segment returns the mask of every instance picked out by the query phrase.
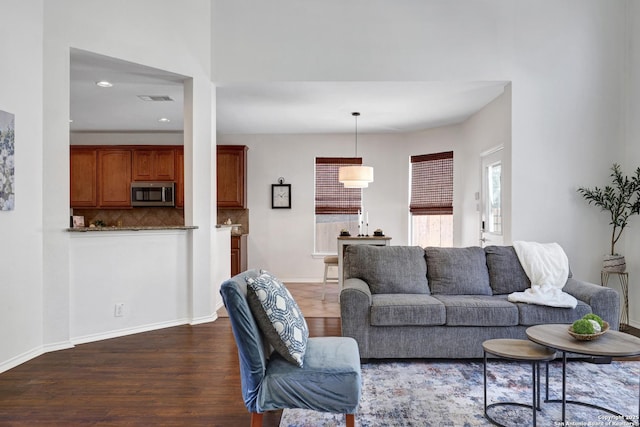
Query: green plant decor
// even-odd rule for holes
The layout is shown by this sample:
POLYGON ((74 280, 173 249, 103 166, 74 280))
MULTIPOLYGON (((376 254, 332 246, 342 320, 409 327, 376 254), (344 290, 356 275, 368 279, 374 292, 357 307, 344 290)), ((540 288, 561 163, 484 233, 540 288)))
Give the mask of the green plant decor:
POLYGON ((634 175, 630 178, 623 175, 618 164, 614 164, 610 175, 613 183, 602 188, 596 187, 592 189, 581 187, 577 190, 588 203, 600 207, 602 211, 608 211, 610 214, 612 229, 610 255, 618 255, 615 251, 615 246, 628 223, 629 216, 640 213, 640 167, 637 168, 634 175))
POLYGON ((572 324, 573 328, 573 331, 577 334, 594 334, 595 330, 593 324, 587 319, 579 319, 572 324))
POLYGON ((601 328, 605 325, 604 324, 602 318, 595 314, 591 313, 584 315, 582 319, 591 320, 593 320, 597 322, 601 328))

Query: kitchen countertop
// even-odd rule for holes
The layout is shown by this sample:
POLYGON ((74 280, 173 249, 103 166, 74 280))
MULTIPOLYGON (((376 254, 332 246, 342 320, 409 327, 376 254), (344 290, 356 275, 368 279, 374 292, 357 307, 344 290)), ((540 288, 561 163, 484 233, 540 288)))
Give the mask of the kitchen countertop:
POLYGON ((122 231, 133 231, 156 230, 187 230, 198 229, 198 226, 124 226, 118 227, 112 226, 114 227, 87 227, 67 228, 67 231, 72 232, 99 232, 122 231))
POLYGON ((242 224, 217 224, 216 223, 215 228, 220 229, 224 229, 229 228, 230 230, 230 235, 233 236, 241 236, 249 234, 242 231, 234 231, 234 229, 242 228, 242 224))

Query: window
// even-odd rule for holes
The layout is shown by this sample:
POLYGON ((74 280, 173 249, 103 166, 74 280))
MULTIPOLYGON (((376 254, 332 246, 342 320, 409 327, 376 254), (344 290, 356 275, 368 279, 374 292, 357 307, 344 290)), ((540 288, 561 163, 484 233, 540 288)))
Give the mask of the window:
POLYGON ((501 194, 501 180, 502 170, 500 161, 486 166, 485 173, 486 198, 483 228, 486 232, 502 235, 501 194))
POLYGON ((345 188, 338 180, 338 171, 341 166, 362 165, 362 158, 316 158, 315 169, 315 253, 337 253, 337 237, 342 229, 349 230, 352 236, 358 235, 357 212, 362 208, 362 190, 357 188, 345 188))
POLYGON ((453 151, 439 153, 411 156, 411 198, 410 202, 411 224, 411 238, 412 244, 422 246, 453 246, 453 151))

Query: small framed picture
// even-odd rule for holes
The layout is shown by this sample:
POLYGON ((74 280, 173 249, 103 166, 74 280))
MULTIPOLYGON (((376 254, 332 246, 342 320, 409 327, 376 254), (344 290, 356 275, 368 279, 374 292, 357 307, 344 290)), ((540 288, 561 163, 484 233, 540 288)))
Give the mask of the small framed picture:
POLYGON ((73 219, 73 228, 80 228, 85 227, 85 225, 84 216, 75 216, 74 214, 73 219))
POLYGON ((272 184, 272 209, 291 209, 291 184, 272 184))

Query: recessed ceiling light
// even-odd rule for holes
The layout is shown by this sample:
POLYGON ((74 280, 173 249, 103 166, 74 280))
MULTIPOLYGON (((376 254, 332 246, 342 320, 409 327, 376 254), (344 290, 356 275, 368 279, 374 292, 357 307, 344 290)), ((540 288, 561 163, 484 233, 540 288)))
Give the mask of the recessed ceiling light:
POLYGON ((169 123, 170 121, 170 119, 166 118, 162 117, 164 118, 160 118, 158 121, 162 123, 169 123))
POLYGON ((114 85, 110 82, 105 80, 101 81, 96 82, 96 85, 103 88, 109 88, 113 86, 114 85))

